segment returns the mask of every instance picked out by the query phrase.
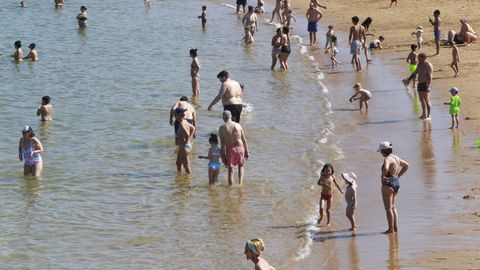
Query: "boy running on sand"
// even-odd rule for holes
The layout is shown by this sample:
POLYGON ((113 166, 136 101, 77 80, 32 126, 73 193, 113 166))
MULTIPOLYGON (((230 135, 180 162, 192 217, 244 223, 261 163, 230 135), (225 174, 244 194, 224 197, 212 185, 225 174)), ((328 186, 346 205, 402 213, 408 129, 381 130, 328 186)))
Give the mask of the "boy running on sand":
POLYGON ((459 51, 458 53, 458 48, 456 45, 455 41, 451 40, 450 43, 450 45, 452 49, 452 60, 451 67, 455 73, 454 77, 458 77, 459 73, 458 64, 460 62, 459 51))
POLYGON ((200 19, 201 19, 202 27, 203 28, 205 28, 207 20, 206 17, 206 11, 207 7, 206 6, 202 6, 202 12, 200 16, 197 17, 200 19))
POLYGON ((460 107, 462 102, 460 96, 459 98, 458 93, 459 91, 457 87, 454 87, 450 89, 451 97, 450 102, 445 102, 444 105, 450 105, 450 112, 452 119, 452 123, 450 129, 453 129, 454 127, 458 129, 459 125, 459 122, 458 115, 460 111, 460 107))
MULTIPOLYGON (((418 61, 417 60, 418 55, 416 51, 417 49, 417 45, 413 44, 411 46, 411 51, 408 56, 406 60, 409 64, 409 68, 410 74, 414 73, 416 70, 418 61)), ((416 76, 413 79, 412 84, 412 88, 415 88, 416 76)))
POLYGON ((432 20, 429 16, 429 22, 433 25, 434 29, 434 35, 436 47, 436 54, 434 55, 439 55, 440 45, 441 32, 440 27, 441 21, 440 16, 440 12, 439 10, 435 10, 433 14, 434 16, 434 20, 432 20))
POLYGON ((352 172, 348 173, 341 173, 342 177, 347 185, 345 192, 345 199, 347 203, 346 211, 346 215, 349 220, 351 224, 351 228, 348 230, 353 231, 357 229, 355 217, 354 218, 355 209, 357 205, 356 193, 357 183, 356 185, 357 176, 352 172))
POLYGON ((360 100, 360 110, 362 109, 363 105, 364 103, 366 108, 368 111, 368 100, 371 99, 372 95, 371 92, 365 89, 362 89, 362 85, 360 83, 357 83, 352 87, 356 90, 355 94, 348 100, 351 102, 354 100, 360 100))

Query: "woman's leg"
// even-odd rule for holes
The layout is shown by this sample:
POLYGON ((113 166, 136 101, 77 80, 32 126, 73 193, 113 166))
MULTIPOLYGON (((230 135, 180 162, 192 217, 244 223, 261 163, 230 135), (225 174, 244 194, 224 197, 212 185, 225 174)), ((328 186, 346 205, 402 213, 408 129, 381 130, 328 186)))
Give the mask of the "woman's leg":
POLYGON ((24 165, 24 176, 27 176, 32 175, 32 169, 31 167, 26 165, 25 163, 24 165))
POLYGON ((190 150, 188 148, 184 148, 183 153, 182 160, 182 164, 185 169, 186 173, 189 174, 191 173, 191 170, 189 156, 190 150))
POLYGON ((398 232, 398 215, 396 207, 396 197, 398 193, 398 191, 395 191, 392 196, 392 204, 393 222, 393 228, 394 232, 398 232))
POLYGON ((394 232, 394 228, 393 224, 394 220, 392 206, 393 208, 393 193, 394 193, 393 189, 387 186, 383 185, 382 186, 382 197, 387 218, 388 226, 388 230, 383 233, 390 233, 394 232))
POLYGON ((317 220, 317 224, 320 224, 323 219, 323 201, 324 200, 320 199, 319 204, 319 219, 317 220))
POLYGON ((330 226, 330 216, 331 218, 330 211, 331 206, 332 198, 331 196, 330 198, 326 200, 327 206, 326 206, 327 222, 327 226, 330 226))
POLYGON ((184 151, 180 148, 182 147, 178 147, 177 154, 176 167, 177 165, 177 172, 181 172, 182 164, 182 153, 180 152, 184 151))
POLYGON ((42 161, 35 163, 31 168, 31 170, 32 176, 37 177, 41 175, 43 168, 43 162, 42 161))

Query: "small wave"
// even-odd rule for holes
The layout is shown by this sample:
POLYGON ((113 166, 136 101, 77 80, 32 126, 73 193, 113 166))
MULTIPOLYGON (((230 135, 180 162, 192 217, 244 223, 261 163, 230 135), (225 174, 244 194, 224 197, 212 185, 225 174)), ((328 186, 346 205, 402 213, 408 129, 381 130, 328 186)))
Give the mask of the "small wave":
POLYGON ((254 106, 250 103, 243 103, 243 107, 242 112, 249 112, 247 113, 253 112, 254 108, 254 106))
POLYGON ((302 54, 306 54, 307 52, 307 46, 301 45, 300 46, 300 53, 302 54))
MULTIPOLYGON (((319 232, 320 230, 316 225, 316 220, 317 216, 311 215, 307 217, 306 222, 308 224, 305 231, 303 236, 304 240, 304 242, 299 251, 298 250, 295 257, 295 261, 300 261, 304 259, 311 254, 311 247, 313 242, 313 238, 315 234, 319 232)), ((317 211, 318 213, 318 208, 317 211)))
POLYGON ((236 6, 230 4, 224 3, 223 5, 229 8, 236 9, 236 6))

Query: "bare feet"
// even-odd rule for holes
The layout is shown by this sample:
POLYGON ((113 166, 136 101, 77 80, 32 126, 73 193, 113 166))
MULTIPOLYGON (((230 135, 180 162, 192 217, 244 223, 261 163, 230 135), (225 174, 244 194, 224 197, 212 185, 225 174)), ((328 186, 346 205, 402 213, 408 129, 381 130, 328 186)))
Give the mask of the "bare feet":
POLYGON ((390 229, 389 229, 384 232, 383 233, 383 234, 387 234, 394 233, 394 230, 390 229))
POLYGON ((421 115, 418 119, 422 120, 426 119, 426 116, 425 115, 421 115))
POLYGON ((321 223, 322 219, 321 218, 317 220, 317 224, 319 225, 321 223))
POLYGON ((358 227, 356 226, 351 228, 350 227, 349 231, 356 231, 358 227))

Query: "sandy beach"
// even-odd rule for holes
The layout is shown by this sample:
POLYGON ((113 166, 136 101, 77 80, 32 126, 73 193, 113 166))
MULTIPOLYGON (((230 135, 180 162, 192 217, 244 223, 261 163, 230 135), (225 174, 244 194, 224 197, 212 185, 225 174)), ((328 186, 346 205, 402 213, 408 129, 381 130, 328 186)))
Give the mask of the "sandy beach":
MULTIPOLYGON (((357 234, 342 232, 343 227, 336 224, 331 228, 323 229, 315 236, 310 256, 292 269, 322 269, 363 269, 369 267, 378 269, 480 269, 478 241, 480 237, 479 198, 479 150, 475 145, 478 135, 479 111, 475 109, 480 96, 475 86, 478 79, 480 52, 477 43, 468 47, 460 45, 460 77, 454 78, 450 66, 452 49, 442 45, 440 55, 428 59, 435 66, 431 94, 433 121, 417 121, 420 109, 414 90, 405 90, 400 80, 408 75, 408 66, 405 60, 415 39, 411 34, 419 24, 424 27, 424 46, 421 51, 429 55, 434 55, 433 30, 427 19, 436 8, 442 11, 442 37, 451 29, 460 30, 459 18, 466 17, 474 29, 478 27, 479 3, 472 1, 399 1, 399 7, 388 9, 389 1, 358 0, 346 1, 322 1, 327 7, 318 34, 322 43, 327 24, 333 24, 340 37, 340 44, 346 49, 351 16, 359 16, 362 22, 368 15, 373 18, 370 33, 384 36, 386 49, 372 53, 373 63, 360 73, 354 72, 344 55, 341 61, 348 63, 335 70, 321 69, 325 74, 324 84, 329 88, 342 90, 331 94, 333 110, 341 114, 335 133, 350 134, 351 139, 339 143, 344 152, 343 165, 359 175, 359 198, 361 202, 357 214, 361 228, 357 234), (381 201, 379 180, 381 157, 375 151, 376 144, 384 139, 394 143, 395 152, 410 163, 411 167, 403 179, 398 201, 401 228, 399 235, 379 236, 386 222, 381 201), (358 80, 374 94, 368 114, 353 111, 347 102, 352 86, 358 80), (449 89, 455 85, 461 90, 462 104, 460 130, 449 130, 450 116, 444 102, 448 102, 450 97, 449 89)), ((297 17, 302 16, 308 5, 308 1, 293 1, 297 17)), ((333 220, 344 220, 344 201, 337 204, 333 220)), ((318 61, 327 62, 328 58, 317 53, 318 61)), ((338 200, 344 199, 338 194, 338 200)), ((305 26, 297 24, 300 29, 305 26)))

